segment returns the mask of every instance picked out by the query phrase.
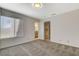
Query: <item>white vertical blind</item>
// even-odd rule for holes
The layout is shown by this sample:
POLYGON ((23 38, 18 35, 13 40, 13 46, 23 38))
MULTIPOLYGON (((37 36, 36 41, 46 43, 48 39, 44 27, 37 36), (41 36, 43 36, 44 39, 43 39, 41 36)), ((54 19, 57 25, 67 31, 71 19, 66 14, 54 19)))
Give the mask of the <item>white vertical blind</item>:
POLYGON ((18 30, 19 26, 20 20, 15 18, 4 16, 0 16, 1 17, 0 22, 0 27, 1 25, 0 30, 1 28, 0 37, 1 39, 8 38, 16 37, 17 35, 18 30))

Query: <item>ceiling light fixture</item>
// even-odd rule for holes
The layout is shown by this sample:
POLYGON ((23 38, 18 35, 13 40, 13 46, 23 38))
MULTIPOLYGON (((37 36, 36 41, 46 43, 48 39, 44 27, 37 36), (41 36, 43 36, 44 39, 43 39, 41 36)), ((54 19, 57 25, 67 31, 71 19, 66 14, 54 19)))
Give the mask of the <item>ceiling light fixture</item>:
POLYGON ((33 3, 33 7, 38 8, 42 8, 42 3, 33 3))

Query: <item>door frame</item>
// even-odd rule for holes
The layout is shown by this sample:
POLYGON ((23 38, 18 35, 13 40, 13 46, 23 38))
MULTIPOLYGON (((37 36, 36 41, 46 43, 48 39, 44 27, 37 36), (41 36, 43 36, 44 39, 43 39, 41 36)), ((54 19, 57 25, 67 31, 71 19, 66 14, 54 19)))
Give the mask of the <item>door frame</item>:
POLYGON ((50 41, 51 35, 50 30, 51 32, 51 22, 49 21, 45 21, 44 24, 44 39, 46 42, 45 35, 45 23, 49 23, 49 37, 48 41, 50 41))

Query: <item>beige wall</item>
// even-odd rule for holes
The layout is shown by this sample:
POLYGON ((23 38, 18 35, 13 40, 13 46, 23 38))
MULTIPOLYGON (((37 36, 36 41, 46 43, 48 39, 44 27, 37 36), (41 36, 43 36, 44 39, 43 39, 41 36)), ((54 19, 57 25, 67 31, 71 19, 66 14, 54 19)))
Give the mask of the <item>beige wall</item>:
POLYGON ((41 24, 42 27, 41 28, 40 34, 43 34, 39 36, 41 37, 39 38, 44 39, 44 29, 43 31, 44 27, 42 26, 43 24, 45 21, 49 21, 48 20, 49 19, 50 22, 51 20, 51 41, 54 42, 65 44, 77 47, 79 47, 79 10, 76 10, 69 12, 59 15, 53 16, 49 18, 47 19, 47 20, 42 21, 41 22, 42 25, 41 24), (42 32, 41 33, 41 31, 42 31, 42 32))

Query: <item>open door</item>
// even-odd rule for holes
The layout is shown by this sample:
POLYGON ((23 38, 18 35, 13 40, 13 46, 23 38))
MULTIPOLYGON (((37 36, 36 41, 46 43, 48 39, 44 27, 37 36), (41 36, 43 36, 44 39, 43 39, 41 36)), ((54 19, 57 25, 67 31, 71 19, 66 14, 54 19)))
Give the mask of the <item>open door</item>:
POLYGON ((37 22, 35 22, 35 39, 39 39, 39 23, 37 22))
POLYGON ((50 39, 50 21, 46 22, 44 24, 44 37, 45 41, 49 41, 50 39))

